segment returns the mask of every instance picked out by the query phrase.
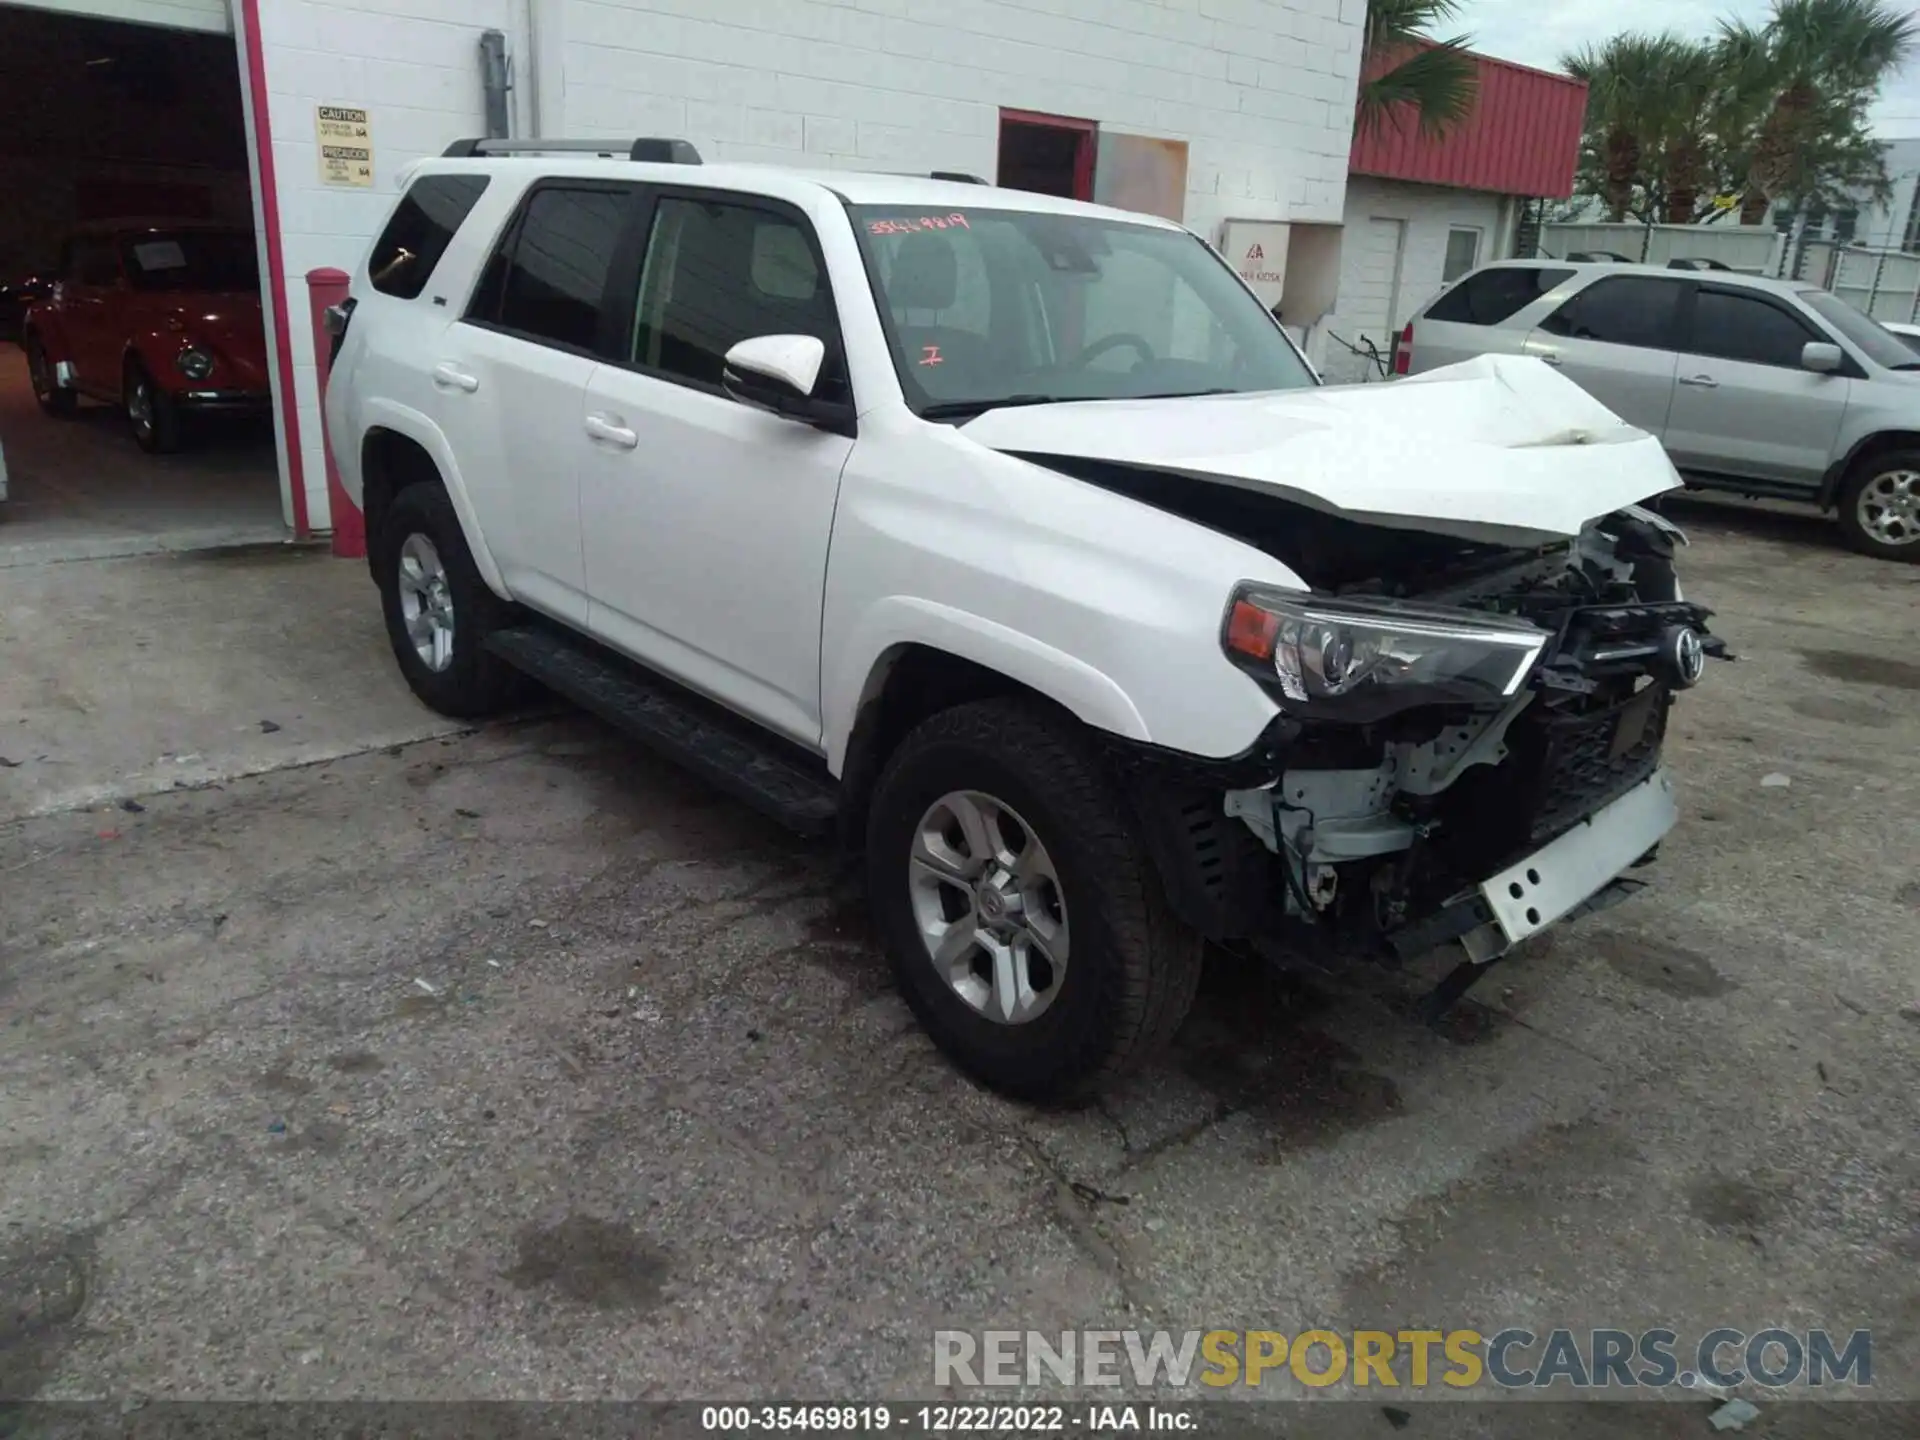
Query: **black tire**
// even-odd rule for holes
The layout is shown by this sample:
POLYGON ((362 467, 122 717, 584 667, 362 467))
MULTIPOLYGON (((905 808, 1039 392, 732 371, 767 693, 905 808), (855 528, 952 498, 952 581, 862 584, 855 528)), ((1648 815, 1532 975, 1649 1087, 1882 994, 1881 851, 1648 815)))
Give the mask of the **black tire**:
POLYGON ((126 362, 123 378, 123 409, 136 442, 142 450, 150 454, 170 454, 179 450, 181 438, 179 410, 171 395, 158 385, 139 360, 131 358, 126 362))
POLYGON ((494 593, 480 577, 451 500, 442 486, 431 483, 411 485, 394 498, 372 543, 373 567, 391 644, 402 674, 415 694, 435 711, 459 719, 482 718, 510 707, 532 688, 525 678, 485 648, 486 635, 512 621, 513 608, 494 593), (403 557, 413 536, 425 537, 441 567, 452 616, 451 657, 444 669, 434 669, 423 658, 409 634, 401 577, 403 557))
POLYGON ((78 407, 78 394, 73 390, 54 384, 52 364, 39 337, 30 333, 22 343, 27 356, 31 383, 37 403, 46 414, 62 418, 72 416, 78 407))
MULTIPOLYGON (((1908 449, 1879 453, 1859 463, 1841 488, 1837 501, 1840 527, 1849 547, 1862 554, 1886 560, 1920 563, 1920 450, 1908 449), (1909 539, 1891 541, 1872 532, 1865 512, 1872 503, 1863 504, 1873 486, 1903 483, 1914 504, 1907 519, 1892 522, 1892 527, 1909 539)), ((1881 520, 1884 529, 1889 522, 1881 520)))
POLYGON ((1073 722, 1016 699, 972 703, 937 715, 913 730, 890 757, 873 795, 866 839, 871 910, 902 994, 937 1044, 957 1065, 986 1085, 1022 1100, 1059 1102, 1082 1097, 1138 1068, 1168 1044, 1191 1007, 1201 974, 1201 938, 1173 918, 1161 882, 1121 797, 1073 722), (965 1002, 936 970, 921 934, 909 886, 909 855, 921 818, 943 797, 958 791, 983 792, 1014 810, 1051 855, 1070 928, 1070 957, 1053 1003, 1025 1024, 998 1024, 965 1002))

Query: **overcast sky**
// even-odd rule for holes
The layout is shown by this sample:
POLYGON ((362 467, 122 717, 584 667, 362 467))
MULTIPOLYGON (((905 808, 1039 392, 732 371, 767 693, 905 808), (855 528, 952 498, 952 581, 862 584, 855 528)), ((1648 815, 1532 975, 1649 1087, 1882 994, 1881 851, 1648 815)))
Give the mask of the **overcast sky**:
MULTIPOLYGON (((1761 22, 1771 7, 1767 0, 1547 0, 1462 0, 1459 28, 1472 37, 1476 49, 1503 58, 1553 69, 1562 53, 1602 41, 1617 31, 1671 29, 1687 35, 1704 37, 1714 33, 1722 16, 1761 22)), ((1874 115, 1876 130, 1887 137, 1920 136, 1920 62, 1911 63, 1885 87, 1874 115)), ((1906 0, 1888 0, 1892 8, 1903 9, 1906 0)))

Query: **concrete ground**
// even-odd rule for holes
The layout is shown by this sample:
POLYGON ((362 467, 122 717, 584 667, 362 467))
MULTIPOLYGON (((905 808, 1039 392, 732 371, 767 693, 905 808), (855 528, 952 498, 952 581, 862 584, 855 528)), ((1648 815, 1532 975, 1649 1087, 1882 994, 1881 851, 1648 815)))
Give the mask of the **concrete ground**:
MULTIPOLYGON (((1495 972, 1443 1036, 1403 1018, 1408 981, 1289 979, 1218 966, 1167 1062, 1093 1109, 1047 1114, 984 1095, 941 1062, 896 997, 846 868, 577 716, 539 717, 411 742, 363 577, 342 561, 154 560, 0 573, 0 615, 28 601, 51 622, 8 631, 6 667, 45 678, 0 690, 0 750, 23 769, 68 744, 74 773, 47 787, 29 773, 0 832, 0 1286, 0 1396, 207 1398, 929 1398, 936 1328, 1650 1328, 1872 1327, 1877 1393, 1920 1399, 1920 876, 1920 571, 1847 556, 1817 522, 1696 507, 1685 577, 1742 657, 1685 700, 1669 750, 1686 811, 1643 895, 1495 972), (311 745, 268 772, 181 790, 142 758, 185 744, 260 769, 259 721, 304 715, 311 745), (145 658, 163 635, 197 636, 195 655, 208 694, 187 722, 192 671, 156 682, 145 658), (169 701, 75 711, 63 696, 107 694, 131 672, 169 701), (142 807, 67 807, 91 788, 142 807)), ((1378 1391, 1311 1411, 1312 1434, 1709 1436, 1708 1403, 1467 1408, 1378 1391)), ((1750 1435, 1914 1435, 1914 1412, 1763 1395, 1750 1435)), ((1268 1429, 1309 1433, 1300 1407, 1253 1410, 1268 1429)))
POLYGON ((189 445, 175 455, 150 456, 138 449, 119 410, 85 401, 70 419, 45 416, 34 401, 23 350, 11 343, 0 344, 0 437, 9 470, 9 498, 0 504, 0 566, 192 549, 249 542, 279 542, 289 531, 282 514, 271 424, 264 421, 207 421, 189 431, 189 445))

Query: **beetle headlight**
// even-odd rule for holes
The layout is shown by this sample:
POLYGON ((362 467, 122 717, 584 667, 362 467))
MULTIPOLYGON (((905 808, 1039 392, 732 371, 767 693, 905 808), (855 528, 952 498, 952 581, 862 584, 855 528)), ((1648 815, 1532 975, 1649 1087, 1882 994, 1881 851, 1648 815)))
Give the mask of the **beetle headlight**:
POLYGON ((1289 710, 1365 722, 1420 705, 1449 703, 1496 704, 1515 695, 1551 638, 1548 632, 1516 619, 1382 601, 1341 601, 1244 585, 1236 592, 1228 608, 1221 640, 1228 656, 1267 686, 1289 710))

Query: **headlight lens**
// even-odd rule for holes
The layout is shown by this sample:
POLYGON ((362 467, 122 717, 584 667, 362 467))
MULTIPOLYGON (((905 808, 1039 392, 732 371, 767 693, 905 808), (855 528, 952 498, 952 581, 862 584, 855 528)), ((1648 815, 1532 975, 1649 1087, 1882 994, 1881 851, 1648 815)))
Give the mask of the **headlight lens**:
POLYGON ((212 373, 214 366, 214 360, 211 354, 195 346, 188 346, 181 351, 177 357, 177 366, 188 379, 198 382, 207 379, 212 373))
POLYGON ((1222 639, 1227 655, 1274 691, 1289 709, 1364 722, 1420 705, 1443 703, 1489 704, 1513 697, 1535 665, 1551 635, 1521 620, 1388 602, 1340 601, 1246 586, 1236 592, 1228 609, 1222 639))

